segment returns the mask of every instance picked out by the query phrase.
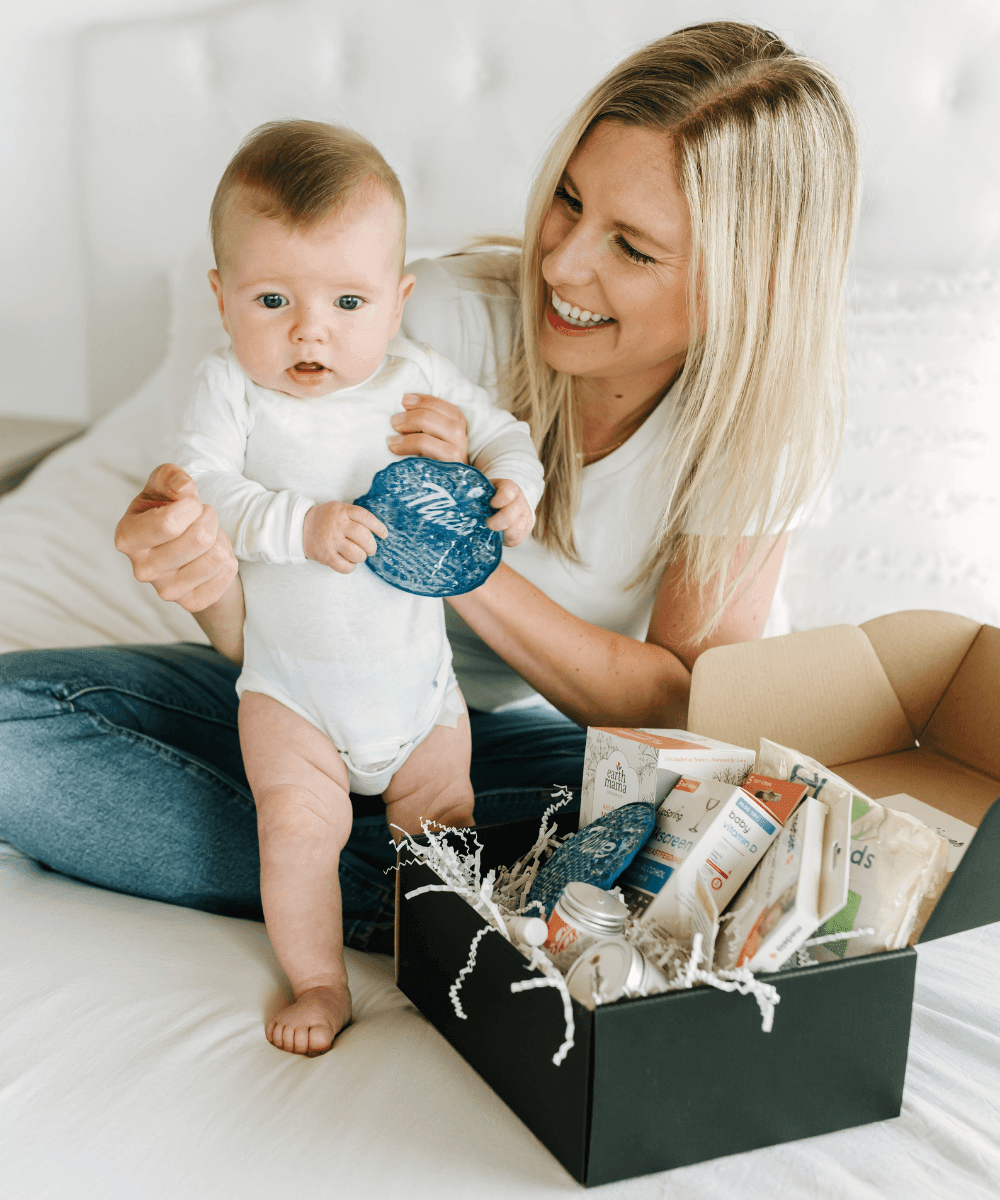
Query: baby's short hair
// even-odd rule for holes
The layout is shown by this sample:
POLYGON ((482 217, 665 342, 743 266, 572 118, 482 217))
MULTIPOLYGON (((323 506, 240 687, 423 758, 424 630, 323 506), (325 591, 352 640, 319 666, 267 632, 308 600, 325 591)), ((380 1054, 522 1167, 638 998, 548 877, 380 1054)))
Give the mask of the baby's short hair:
POLYGON ((308 120, 271 121, 256 128, 246 137, 227 166, 216 191, 210 211, 211 235, 217 266, 221 268, 224 223, 234 192, 258 215, 281 220, 293 228, 315 225, 347 202, 362 187, 385 187, 400 213, 399 266, 401 271, 405 252, 405 199, 397 176, 374 145, 359 134, 344 127, 308 120))

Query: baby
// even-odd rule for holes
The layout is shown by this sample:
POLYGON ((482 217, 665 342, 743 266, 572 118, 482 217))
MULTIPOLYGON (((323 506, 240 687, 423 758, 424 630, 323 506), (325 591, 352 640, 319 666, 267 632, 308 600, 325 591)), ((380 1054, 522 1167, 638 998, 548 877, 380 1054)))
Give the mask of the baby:
POLYGON ((418 834, 422 818, 453 826, 472 824, 469 720, 452 669, 441 600, 396 590, 367 569, 357 570, 388 531, 374 515, 351 502, 367 491, 375 473, 397 459, 387 444, 404 397, 425 394, 456 404, 467 421, 469 457, 497 486, 490 523, 513 546, 530 534, 543 476, 526 426, 501 410, 435 351, 397 336, 402 310, 416 280, 403 272, 405 203, 397 178, 373 145, 350 131, 310 121, 265 124, 246 139, 222 176, 211 210, 216 267, 209 276, 232 348, 209 356, 200 366, 181 432, 179 457, 234 544, 245 603, 243 670, 237 682, 241 747, 258 814, 262 900, 268 933, 296 997, 267 1027, 267 1037, 279 1048, 310 1056, 325 1052, 352 1015, 343 953, 338 861, 353 824, 350 791, 383 797, 391 825, 418 834))

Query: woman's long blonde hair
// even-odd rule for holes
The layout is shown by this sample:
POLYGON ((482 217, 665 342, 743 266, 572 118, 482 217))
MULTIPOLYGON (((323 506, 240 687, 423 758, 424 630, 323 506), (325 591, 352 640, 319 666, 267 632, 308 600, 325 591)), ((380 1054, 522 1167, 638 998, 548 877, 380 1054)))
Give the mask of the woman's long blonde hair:
POLYGON ((740 573, 729 570, 745 532, 781 533, 830 473, 839 450, 845 377, 842 315, 848 259, 858 205, 858 145, 852 113, 836 81, 821 65, 792 51, 777 36, 753 26, 721 21, 686 28, 641 48, 616 67, 585 99, 553 142, 529 198, 520 274, 521 328, 503 383, 504 400, 513 413, 530 424, 548 484, 539 510, 535 538, 571 560, 579 561, 572 533, 583 467, 574 377, 551 370, 539 353, 538 331, 550 294, 541 272, 540 231, 568 161, 595 123, 608 120, 662 132, 672 141, 679 184, 689 204, 693 245, 688 288, 690 347, 674 392, 678 416, 660 457, 667 493, 657 541, 634 581, 647 580, 675 558, 685 529, 699 526, 715 534, 689 539, 686 552, 687 580, 707 594, 713 610, 693 636, 710 633, 728 600, 761 564, 753 553, 740 573))

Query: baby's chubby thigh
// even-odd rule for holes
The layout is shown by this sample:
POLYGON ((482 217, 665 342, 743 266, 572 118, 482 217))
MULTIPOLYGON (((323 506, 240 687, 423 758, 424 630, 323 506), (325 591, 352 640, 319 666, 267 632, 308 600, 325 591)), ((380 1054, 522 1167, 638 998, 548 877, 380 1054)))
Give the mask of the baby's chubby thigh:
POLYGON ((398 842, 402 831, 415 835, 422 832, 421 821, 429 821, 441 826, 466 827, 474 825, 474 796, 469 776, 471 756, 471 732, 467 713, 462 713, 455 726, 435 725, 429 734, 413 751, 392 778, 383 795, 387 811, 387 819, 394 837, 398 842))
POLYGON ((309 829, 311 838, 339 851, 348 842, 352 821, 348 773, 340 754, 330 740, 312 723, 271 697, 257 692, 245 691, 239 701, 239 731, 245 769, 258 811, 258 822, 262 836, 271 825, 277 825, 287 834, 296 826, 309 829))

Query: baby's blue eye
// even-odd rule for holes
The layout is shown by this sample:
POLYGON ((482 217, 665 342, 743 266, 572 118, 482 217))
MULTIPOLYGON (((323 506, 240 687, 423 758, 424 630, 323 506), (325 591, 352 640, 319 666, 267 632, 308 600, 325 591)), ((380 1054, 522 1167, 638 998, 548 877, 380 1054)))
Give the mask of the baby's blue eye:
POLYGON ((287 305, 287 300, 279 294, 269 293, 257 297, 258 302, 264 307, 270 309, 277 309, 287 305))
POLYGON ((353 311, 359 308, 363 302, 360 297, 352 295, 345 295, 338 298, 335 303, 339 307, 345 310, 353 311))

